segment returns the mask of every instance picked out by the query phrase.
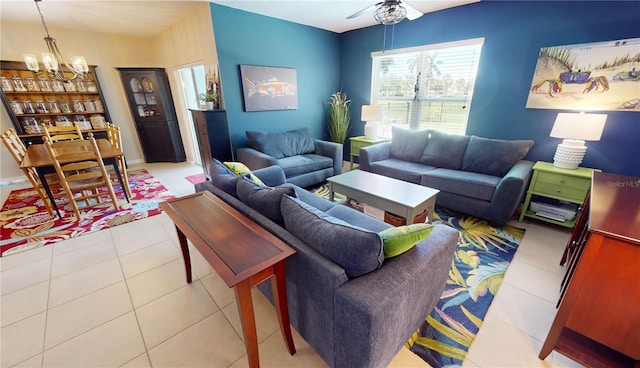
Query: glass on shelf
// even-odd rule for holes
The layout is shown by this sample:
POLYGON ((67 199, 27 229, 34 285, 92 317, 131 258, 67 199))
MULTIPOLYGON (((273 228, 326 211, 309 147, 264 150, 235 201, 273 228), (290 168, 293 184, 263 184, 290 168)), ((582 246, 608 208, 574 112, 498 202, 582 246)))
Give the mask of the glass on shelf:
POLYGON ((21 92, 25 92, 28 90, 27 89, 24 85, 22 79, 18 76, 16 75, 12 77, 12 79, 13 87, 14 91, 21 92))
POLYGON ((85 110, 84 106, 81 100, 79 100, 75 99, 77 100, 72 100, 73 110, 75 112, 84 112, 85 110))
POLYGON ((36 111, 31 101, 31 100, 26 99, 22 101, 23 108, 23 112, 26 114, 35 114, 36 112, 36 111))
POLYGON ((130 85, 131 90, 133 93, 137 93, 142 92, 142 86, 140 82, 137 78, 131 78, 129 83, 130 85))
POLYGON ((105 129, 106 127, 106 121, 104 117, 104 116, 96 114, 90 116, 90 121, 93 128, 94 129, 105 129))
POLYGON ((42 118, 40 122, 41 126, 43 123, 46 127, 50 127, 54 125, 53 124, 51 118, 44 117, 46 118, 42 118))
POLYGON ((25 133, 30 134, 37 134, 41 133, 41 128, 36 118, 30 117, 28 118, 24 118, 22 121, 22 126, 25 133))
POLYGON ((69 81, 69 82, 63 84, 64 86, 64 90, 67 92, 76 92, 76 86, 73 82, 69 81))
POLYGON ((53 113, 59 113, 61 112, 57 101, 55 98, 50 98, 46 101, 48 102, 49 110, 53 113))
POLYGON ((145 77, 143 77, 141 82, 143 91, 149 93, 154 91, 153 82, 147 78, 145 77))
POLYGON ((84 115, 76 115, 74 118, 78 126, 81 130, 89 130, 92 128, 91 125, 90 121, 88 121, 84 115))
POLYGON ((94 104, 95 106, 96 112, 103 112, 104 110, 104 108, 101 100, 97 98, 94 100, 94 104))
POLYGON ((25 77, 24 83, 28 92, 39 92, 40 90, 38 85, 34 79, 33 77, 25 77))
POLYGON ((13 113, 17 115, 18 114, 23 114, 22 104, 15 100, 11 101, 10 102, 10 106, 13 113))
POLYGON ((56 126, 72 126, 73 124, 71 121, 70 122, 66 116, 58 116, 56 119, 56 126))
POLYGON ((80 80, 79 80, 77 81, 76 82, 76 90, 79 92, 87 92, 87 89, 85 84, 84 81, 80 80))
POLYGON ((85 109, 86 112, 94 112, 96 111, 96 107, 94 101, 92 100, 84 100, 83 102, 85 109))
POLYGON ((140 117, 145 117, 146 115, 145 116, 145 111, 144 106, 138 106, 138 113, 140 117))
POLYGON ((8 78, 4 76, 0 76, 0 85, 2 89, 6 92, 11 92, 13 91, 13 87, 11 83, 8 78))
POLYGON ((44 92, 51 92, 52 90, 52 88, 49 82, 49 80, 44 77, 39 77, 38 82, 39 82, 40 90, 44 92))
POLYGON ((65 90, 64 85, 62 82, 58 80, 55 80, 51 82, 52 88, 54 92, 64 92, 65 90))
POLYGON ((43 100, 36 100, 35 103, 35 108, 38 114, 45 114, 49 113, 49 111, 46 104, 45 104, 43 100))
POLYGON ((93 80, 88 80, 86 84, 87 86, 87 91, 90 92, 97 92, 97 86, 93 80))
POLYGON ((68 102, 66 101, 60 101, 60 109, 62 113, 71 113, 71 109, 68 102))

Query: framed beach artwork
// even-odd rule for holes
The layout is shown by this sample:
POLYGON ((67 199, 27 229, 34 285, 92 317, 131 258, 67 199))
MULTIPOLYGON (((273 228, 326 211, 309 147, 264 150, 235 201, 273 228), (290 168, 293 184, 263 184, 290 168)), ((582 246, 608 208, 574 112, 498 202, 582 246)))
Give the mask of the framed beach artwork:
POLYGON ((296 69, 290 68, 258 66, 250 65, 240 65, 240 75, 241 77, 245 112, 255 111, 286 110, 298 109, 297 78, 296 69))
POLYGON ((527 108, 578 110, 583 111, 629 111, 640 112, 640 38, 541 48, 526 104, 527 108))

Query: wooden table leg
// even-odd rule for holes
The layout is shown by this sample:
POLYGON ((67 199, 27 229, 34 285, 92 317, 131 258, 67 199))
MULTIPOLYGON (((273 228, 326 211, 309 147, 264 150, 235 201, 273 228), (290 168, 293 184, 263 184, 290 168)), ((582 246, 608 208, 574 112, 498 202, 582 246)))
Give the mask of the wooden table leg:
POLYGON ((183 232, 176 226, 177 235, 179 240, 182 253, 186 271, 186 277, 187 283, 192 283, 192 274, 190 257, 187 239, 183 232))
POLYGON ((251 286, 248 280, 243 280, 234 287, 236 298, 236 302, 240 316, 242 326, 249 365, 252 368, 259 368, 259 360, 257 336, 254 312, 252 303, 251 286))
POLYGON ((271 280, 275 306, 279 322, 282 335, 288 350, 291 355, 294 355, 296 351, 291 332, 288 309, 286 294, 286 284, 285 277, 284 262, 283 261, 274 265, 274 276, 271 280))

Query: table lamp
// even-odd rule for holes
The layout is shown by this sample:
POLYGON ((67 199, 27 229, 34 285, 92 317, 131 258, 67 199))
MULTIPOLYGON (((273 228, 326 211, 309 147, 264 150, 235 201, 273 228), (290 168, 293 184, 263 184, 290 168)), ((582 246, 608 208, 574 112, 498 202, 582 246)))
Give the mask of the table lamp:
POLYGON ((586 151, 585 141, 599 141, 604 127, 607 116, 606 114, 587 114, 583 112, 579 113, 558 113, 557 117, 550 134, 551 137, 560 138, 564 140, 559 144, 555 153, 553 165, 560 168, 569 169, 577 169, 579 165, 582 161, 586 151))
POLYGON ((376 138, 377 134, 377 126, 376 122, 382 121, 382 111, 379 106, 363 105, 361 113, 361 120, 365 122, 364 131, 365 137, 372 139, 376 138))

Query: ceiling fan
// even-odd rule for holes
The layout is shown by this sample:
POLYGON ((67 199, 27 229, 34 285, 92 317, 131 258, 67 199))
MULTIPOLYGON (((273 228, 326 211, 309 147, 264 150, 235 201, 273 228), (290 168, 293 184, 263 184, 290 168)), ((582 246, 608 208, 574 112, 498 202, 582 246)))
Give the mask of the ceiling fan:
POLYGON ((400 0, 384 0, 359 11, 346 18, 351 19, 359 16, 364 13, 374 9, 374 18, 380 23, 384 25, 389 25, 396 24, 406 18, 410 20, 416 19, 422 16, 423 13, 407 3, 400 0))

